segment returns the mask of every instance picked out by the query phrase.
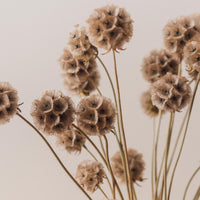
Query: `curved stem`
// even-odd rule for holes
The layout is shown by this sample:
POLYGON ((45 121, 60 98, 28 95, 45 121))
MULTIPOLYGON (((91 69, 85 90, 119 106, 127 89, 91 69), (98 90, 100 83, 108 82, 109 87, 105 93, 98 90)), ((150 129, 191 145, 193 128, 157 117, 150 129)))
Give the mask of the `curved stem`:
POLYGON ((151 182, 152 194, 152 198, 153 200, 154 192, 154 183, 155 185, 154 181, 154 179, 155 173, 154 175, 154 170, 155 164, 154 166, 155 152, 155 139, 156 133, 155 129, 156 123, 155 125, 156 121, 156 119, 154 116, 153 121, 153 143, 152 147, 153 146, 152 150, 152 154, 151 167, 151 182))
POLYGON ((165 157, 164 172, 164 194, 165 200, 167 200, 167 172, 168 160, 168 156, 170 147, 171 139, 172 131, 174 120, 174 112, 171 112, 170 116, 170 120, 169 125, 167 138, 166 142, 165 153, 165 157))
POLYGON ((193 200, 199 200, 200 194, 200 186, 199 186, 196 193, 195 192, 195 196, 194 196, 193 200))
POLYGON ((132 183, 130 175, 130 170, 128 162, 128 158, 127 147, 125 134, 123 120, 122 112, 121 101, 120 92, 118 76, 117 70, 116 59, 114 50, 112 50, 113 54, 114 67, 115 75, 117 90, 118 106, 119 116, 120 124, 122 139, 123 147, 124 151, 125 161, 127 173, 128 181, 130 196, 130 200, 133 200, 133 192, 132 183))
POLYGON ((16 113, 17 117, 18 116, 30 126, 34 129, 43 140, 49 148, 59 163, 66 173, 71 179, 78 187, 85 195, 89 200, 93 200, 92 199, 87 193, 80 185, 71 174, 66 168, 62 162, 53 149, 49 143, 43 135, 39 132, 37 128, 24 117, 19 113, 16 113))
MULTIPOLYGON (((77 129, 80 133, 86 137, 86 138, 94 148, 97 152, 101 158, 108 169, 109 171, 109 168, 107 164, 107 162, 104 157, 103 155, 98 148, 94 143, 88 136, 88 135, 84 133, 81 129, 74 124, 72 124, 73 127, 77 129)), ((117 183, 115 178, 114 178, 117 188, 119 194, 121 199, 124 200, 124 199, 118 184, 117 183)), ((112 177, 112 174, 111 175, 112 177)))
POLYGON ((181 145, 178 156, 176 160, 175 165, 173 169, 171 178, 170 183, 168 195, 168 200, 170 199, 170 197, 173 181, 175 173, 179 160, 180 159, 184 144, 188 128, 189 124, 190 118, 191 115, 194 102, 194 101, 198 87, 200 80, 200 74, 199 72, 198 76, 194 90, 191 102, 189 107, 189 111, 187 120, 185 129, 184 134, 181 145))
POLYGON ((192 181, 196 175, 200 170, 200 167, 198 167, 192 175, 191 178, 190 178, 185 190, 183 198, 183 200, 185 200, 187 193, 187 192, 192 181))
MULTIPOLYGON (((103 67, 106 73, 110 83, 112 90, 114 98, 116 109, 118 112, 118 107, 117 98, 113 82, 111 77, 108 71, 108 70, 103 62, 99 56, 97 56, 97 58, 103 67)), ((119 134, 119 138, 120 142, 122 141, 121 138, 120 128, 119 121, 119 117, 117 114, 117 121, 119 134)))
POLYGON ((100 186, 98 186, 98 188, 102 193, 105 197, 107 200, 108 198, 108 197, 100 186))
POLYGON ((109 169, 110 173, 111 171, 113 186, 113 199, 115 199, 115 183, 114 176, 110 162, 109 158, 109 154, 108 141, 106 136, 105 135, 103 136, 105 141, 106 147, 106 158, 109 169))

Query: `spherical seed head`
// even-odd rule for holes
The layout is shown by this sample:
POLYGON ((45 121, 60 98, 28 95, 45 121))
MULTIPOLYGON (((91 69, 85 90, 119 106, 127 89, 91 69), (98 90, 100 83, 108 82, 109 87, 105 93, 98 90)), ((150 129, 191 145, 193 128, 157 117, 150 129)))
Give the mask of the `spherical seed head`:
POLYGON ((151 88, 152 98, 152 102, 155 106, 164 111, 167 111, 171 112, 175 111, 179 111, 185 107, 190 101, 192 93, 191 89, 186 78, 181 76, 170 74, 172 73, 168 73, 159 80, 153 83, 151 88))
MULTIPOLYGON (((130 170, 131 180, 134 182, 139 181, 143 181, 143 173, 145 168, 145 164, 143 159, 143 155, 139 153, 135 150, 130 148, 129 150, 128 148, 128 162, 130 170)), ((125 179, 125 174, 120 152, 117 152, 111 159, 113 172, 116 177, 123 183, 125 182, 126 178, 125 179)))
POLYGON ((69 127, 71 128, 65 131, 61 134, 57 135, 57 143, 62 146, 66 149, 68 153, 80 153, 84 144, 85 144, 86 140, 86 138, 82 135, 81 134, 78 130, 73 127, 69 127))
POLYGON ((80 94, 80 93, 88 95, 92 92, 98 87, 100 78, 100 74, 98 70, 96 62, 94 58, 89 59, 91 60, 86 61, 74 58, 72 54, 68 49, 64 49, 64 52, 60 59, 60 63, 62 70, 62 74, 64 81, 64 83, 67 89, 68 90, 75 94, 80 94))
POLYGON ((181 59, 183 58, 183 49, 187 42, 195 39, 196 37, 199 33, 196 29, 195 26, 194 17, 190 16, 187 16, 183 17, 179 17, 174 20, 169 21, 166 25, 163 30, 163 33, 164 43, 167 49, 172 52, 178 54, 181 59))
POLYGON ((81 27, 78 25, 76 25, 74 29, 69 35, 69 39, 68 44, 71 51, 74 57, 74 58, 79 59, 86 61, 90 60, 92 57, 93 59, 96 57, 97 51, 96 47, 95 47, 90 43, 88 35, 85 27, 81 27))
POLYGON ((105 176, 105 172, 103 168, 104 168, 102 164, 100 162, 87 160, 88 161, 84 161, 79 164, 77 170, 76 174, 76 178, 82 187, 86 190, 90 192, 94 192, 99 185, 103 183, 103 179, 105 176))
POLYGON ((184 51, 184 58, 185 62, 188 67, 189 69, 190 67, 192 71, 196 70, 194 71, 200 72, 200 42, 196 41, 193 41, 189 43, 185 46, 184 51))
POLYGON ((104 135, 109 132, 110 132, 114 125, 116 115, 116 111, 114 106, 110 99, 107 98, 99 95, 92 95, 90 96, 82 99, 79 104, 77 108, 77 123, 78 125, 86 134, 91 135, 97 135, 99 136, 104 135))
POLYGON ((141 105, 146 114, 151 117, 155 117, 158 116, 159 110, 157 107, 152 104, 151 95, 151 93, 149 89, 148 91, 144 92, 141 97, 141 105))
POLYGON ((177 74, 178 72, 178 68, 180 63, 180 59, 175 55, 164 49, 160 49, 162 50, 152 50, 148 56, 144 58, 142 65, 142 72, 144 79, 152 83, 156 81, 166 74, 167 72, 171 72, 173 74, 177 74))
POLYGON ((133 21, 130 16, 128 12, 123 8, 118 8, 117 6, 113 5, 108 5, 94 10, 94 12, 92 13, 87 21, 89 25, 88 31, 90 40, 96 47, 102 48, 109 51, 110 49, 117 50, 117 49, 121 50, 126 42, 129 42, 132 37, 133 33, 133 21))
POLYGON ((5 82, 0 82, 0 124, 4 124, 10 121, 11 118, 16 114, 18 106, 18 96, 17 91, 9 84, 11 83, 5 82))
POLYGON ((74 105, 70 97, 64 95, 62 92, 53 90, 51 91, 46 91, 43 96, 39 99, 34 100, 31 110, 31 115, 32 115, 35 126, 40 130, 49 135, 55 134, 59 134, 67 130, 74 120, 75 112, 74 105))

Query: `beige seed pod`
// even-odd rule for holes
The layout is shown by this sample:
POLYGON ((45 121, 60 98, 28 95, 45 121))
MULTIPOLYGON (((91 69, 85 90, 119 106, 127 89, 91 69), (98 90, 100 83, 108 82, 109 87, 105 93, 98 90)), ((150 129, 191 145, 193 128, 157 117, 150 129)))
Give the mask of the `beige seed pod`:
MULTIPOLYGON (((130 148, 129 150, 128 148, 128 164, 129 164, 131 180, 135 183, 137 181, 143 181, 143 173, 145 168, 145 164, 143 159, 143 155, 139 153, 135 150, 130 148)), ((125 174, 120 152, 117 152, 111 159, 113 172, 116 177, 123 183, 125 183, 126 177, 125 179, 125 174)))
POLYGON ((71 128, 67 130, 61 134, 57 135, 57 143, 62 146, 66 149, 68 153, 80 153, 86 141, 86 139, 78 130, 73 127, 69 127, 71 128))
POLYGON ((9 84, 11 83, 5 82, 0 82, 0 124, 4 124, 10 121, 11 118, 16 114, 18 106, 18 96, 17 91, 9 84))
POLYGON ((142 65, 142 72, 144 79, 152 83, 156 81, 166 74, 167 72, 171 72, 173 74, 177 74, 178 72, 178 68, 180 63, 180 59, 175 55, 164 49, 160 49, 162 50, 152 50, 148 56, 144 58, 142 65))
POLYGON ((110 99, 107 98, 99 95, 92 95, 90 96, 82 99, 79 103, 77 109, 77 123, 78 125, 86 134, 91 135, 100 135, 98 136, 104 135, 109 132, 110 132, 114 125, 116 113, 115 107, 114 106, 110 99))
POLYGON ((141 97, 141 105, 144 111, 147 115, 151 117, 155 117, 158 116, 159 112, 159 109, 155 106, 152 104, 151 95, 151 93, 149 89, 148 91, 144 92, 141 97))
POLYGON ((74 58, 79 59, 86 61, 90 60, 91 59, 95 59, 96 55, 97 55, 97 51, 96 47, 95 47, 90 43, 88 35, 85 27, 81 27, 78 25, 77 24, 72 32, 70 32, 69 37, 68 45, 72 53, 74 58))
POLYGON ((152 98, 152 102, 155 106, 164 111, 174 112, 175 111, 179 111, 185 107, 190 101, 192 93, 191 89, 186 78, 181 76, 170 74, 172 73, 167 73, 167 74, 157 81, 153 83, 151 88, 152 98))
POLYGON ((39 99, 34 100, 32 106, 31 110, 31 114, 33 118, 34 123, 38 129, 49 135, 59 133, 66 131, 74 120, 75 111, 73 102, 72 101, 70 97, 64 95, 62 92, 53 90, 51 91, 46 91, 43 96, 39 99))
POLYGON ((97 47, 102 48, 109 51, 112 49, 115 50, 121 50, 126 42, 129 42, 133 35, 133 21, 130 16, 128 12, 123 8, 119 8, 114 5, 108 5, 94 10, 94 12, 92 13, 87 21, 89 25, 88 32, 91 43, 95 45, 97 47))
POLYGON ((64 80, 64 84, 67 89, 68 90, 74 94, 83 94, 88 95, 92 92, 98 87, 100 78, 100 73, 99 73, 95 59, 91 58, 90 60, 86 61, 76 59, 68 49, 64 49, 64 52, 60 59, 60 63, 62 70, 62 76, 64 80))
POLYGON ((101 163, 96 161, 87 160, 82 162, 78 165, 78 166, 76 174, 76 178, 82 187, 86 190, 93 193, 97 188, 99 185, 103 183, 103 179, 105 176, 105 172, 103 168, 104 168, 102 164, 101 163))

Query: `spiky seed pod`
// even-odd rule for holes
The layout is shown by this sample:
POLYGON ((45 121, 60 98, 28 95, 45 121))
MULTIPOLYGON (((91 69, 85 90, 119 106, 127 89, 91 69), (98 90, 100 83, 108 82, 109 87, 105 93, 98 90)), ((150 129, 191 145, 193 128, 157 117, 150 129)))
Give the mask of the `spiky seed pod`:
POLYGON ((144 92, 141 97, 141 105, 144 111, 147 115, 151 117, 155 117, 158 116, 159 110, 157 107, 152 104, 151 95, 151 93, 149 89, 148 91, 144 92))
POLYGON ((11 83, 5 82, 0 82, 0 124, 4 124, 10 121, 11 118, 16 114, 18 106, 18 96, 17 91, 9 84, 11 83))
POLYGON ((85 27, 81 27, 78 25, 76 25, 74 30, 69 34, 69 39, 68 44, 71 51, 75 59, 80 59, 86 62, 87 61, 93 58, 93 59, 96 57, 97 53, 97 48, 92 45, 89 40, 88 33, 87 35, 86 29, 85 27))
MULTIPOLYGON (((145 164, 143 159, 143 155, 139 153, 135 150, 130 148, 129 150, 128 148, 128 163, 130 168, 130 172, 131 180, 134 182, 139 181, 143 181, 143 173, 145 168, 145 164)), ((116 177, 123 183, 125 182, 126 178, 125 179, 125 174, 120 152, 117 152, 111 159, 113 172, 116 177)))
POLYGON ((102 48, 109 51, 110 49, 117 50, 117 49, 121 50, 126 42, 129 42, 131 38, 133 35, 133 21, 130 16, 128 12, 123 8, 119 8, 114 5, 107 5, 105 6, 94 10, 94 11, 90 16, 88 20, 87 21, 89 25, 89 31, 88 29, 89 36, 91 43, 95 45, 97 47, 102 48))
POLYGON ((105 173, 103 165, 100 162, 87 160, 82 162, 78 165, 78 166, 76 174, 76 178, 80 184, 84 189, 88 191, 93 192, 96 190, 99 185, 103 183, 103 178, 105 177, 105 173))
POLYGON ((148 81, 152 83, 156 81, 166 74, 167 72, 171 72, 173 74, 177 74, 178 72, 178 68, 180 63, 180 59, 175 55, 170 53, 171 52, 164 50, 166 49, 163 49, 159 50, 152 50, 148 56, 144 58, 142 65, 142 69, 143 77, 148 81))
POLYGON ((97 88, 94 86, 98 87, 100 78, 100 73, 99 73, 95 59, 90 59, 89 61, 85 61, 77 59, 74 58, 72 54, 68 49, 64 49, 63 55, 62 55, 60 59, 60 63, 62 70, 62 74, 64 81, 64 83, 67 89, 68 90, 75 94, 79 94, 82 93, 86 95, 88 95, 97 88))
POLYGON ((193 41, 189 43, 185 46, 184 51, 184 57, 185 62, 189 69, 190 67, 192 71, 197 70, 195 71, 200 72, 200 42, 194 41, 193 41))
POLYGON ((68 153, 74 153, 81 152, 82 148, 86 141, 86 139, 78 130, 73 127, 69 127, 71 128, 67 130, 61 134, 60 133, 57 137, 57 143, 62 146, 66 149, 68 153))
POLYGON ((70 97, 64 95, 62 92, 53 90, 51 91, 46 91, 43 96, 39 99, 34 100, 31 110, 31 115, 32 115, 35 126, 40 130, 49 135, 55 134, 59 134, 67 130, 71 124, 74 120, 75 112, 74 105, 70 97))
POLYGON ((192 40, 197 37, 195 36, 198 34, 199 34, 195 27, 194 21, 194 17, 188 16, 184 17, 179 17, 174 20, 169 21, 166 25, 163 30, 164 39, 164 43, 167 49, 172 52, 175 53, 177 53, 182 60, 183 57, 183 49, 187 42, 192 40))
POLYGON ((188 81, 185 77, 174 75, 170 73, 168 73, 159 80, 153 83, 151 88, 152 96, 152 103, 157 107, 162 110, 171 112, 175 111, 179 111, 187 105, 190 101, 192 93, 191 89, 188 83, 188 81))
POLYGON ((82 99, 78 105, 77 110, 77 123, 78 125, 86 134, 91 135, 96 135, 100 136, 105 134, 111 131, 111 130, 114 126, 116 111, 114 106, 110 99, 107 98, 99 95, 92 95, 90 96, 82 99))

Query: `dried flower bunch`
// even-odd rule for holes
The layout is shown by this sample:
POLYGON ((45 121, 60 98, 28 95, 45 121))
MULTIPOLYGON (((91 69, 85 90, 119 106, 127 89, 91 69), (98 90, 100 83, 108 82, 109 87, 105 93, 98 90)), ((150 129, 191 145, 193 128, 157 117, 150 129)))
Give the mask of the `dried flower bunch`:
MULTIPOLYGON (((127 11, 114 5, 108 5, 94 10, 87 20, 88 27, 76 25, 73 31, 69 33, 67 44, 59 61, 62 71, 62 76, 67 90, 81 98, 76 106, 71 98, 60 91, 54 90, 47 91, 39 98, 33 101, 30 113, 33 119, 33 124, 26 119, 19 108, 17 91, 7 82, 0 82, 0 125, 8 122, 15 114, 34 129, 47 145, 65 172, 89 200, 93 200, 93 193, 100 192, 105 200, 138 200, 136 188, 138 183, 142 184, 146 178, 144 172, 149 166, 145 164, 142 154, 132 148, 128 148, 122 112, 122 107, 116 60, 116 53, 124 49, 124 45, 131 40, 133 33, 133 20, 127 11), (77 165, 77 170, 75 175, 69 171, 43 134, 56 137, 58 146, 62 147, 70 154, 82 155, 82 151, 86 152, 91 160, 86 160, 77 165), (99 88, 100 75, 98 63, 102 66, 106 73, 113 93, 113 97, 105 97, 99 88), (107 53, 112 52, 113 58, 115 81, 115 85, 108 69, 99 55, 99 48, 106 49, 107 53), (119 147, 111 158, 109 152, 111 143, 119 147), (123 189, 122 184, 126 184, 127 194, 123 189), (110 138, 107 137, 110 132, 110 138)), ((154 50, 143 60, 141 70, 144 78, 149 84, 149 89, 142 94, 141 101, 144 112, 154 120, 154 130, 152 156, 151 185, 152 189, 152 200, 170 200, 176 171, 185 141, 196 93, 200 82, 200 15, 193 15, 188 17, 180 17, 169 22, 163 29, 164 44, 166 49, 154 50), (169 113, 169 127, 167 131, 165 145, 160 145, 161 120, 164 113, 169 113), (183 112, 185 115, 175 142, 172 143, 175 119, 175 115, 181 115, 183 112), (185 64, 189 77, 184 77, 182 73, 184 69, 181 65, 185 64), (164 152, 160 161, 158 154, 164 152), (180 143, 180 147, 176 144, 180 143)), ((190 183, 200 170, 200 166, 192 175, 183 193, 183 200, 185 200, 190 183)), ((198 200, 200 196, 199 188, 192 200, 198 200)))

